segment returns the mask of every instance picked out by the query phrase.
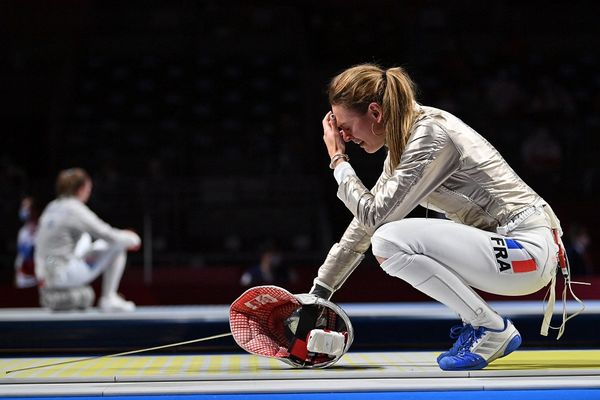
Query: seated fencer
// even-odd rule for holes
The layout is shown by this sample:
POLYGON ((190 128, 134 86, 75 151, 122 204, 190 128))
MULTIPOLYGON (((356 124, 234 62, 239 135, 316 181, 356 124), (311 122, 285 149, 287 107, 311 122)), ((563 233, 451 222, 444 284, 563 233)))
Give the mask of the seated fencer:
MULTIPOLYGON (((553 291, 558 264, 569 286, 568 267, 560 237, 562 233, 559 221, 548 204, 518 176, 491 144, 457 117, 445 111, 416 103, 412 80, 402 68, 383 69, 377 65, 365 64, 347 69, 333 79, 328 88, 330 110, 322 121, 324 140, 338 187, 337 195, 355 217, 342 237, 331 249, 316 277, 311 293, 329 299, 360 263, 369 247, 385 272, 401 279, 456 312, 463 321, 450 334, 456 341, 451 349, 439 355, 437 362, 443 370, 467 370, 484 368, 491 362, 516 350, 521 345, 521 336, 511 321, 497 313, 474 289, 506 296, 518 296, 533 293, 547 286, 553 291), (370 155, 385 147, 387 154, 380 177, 372 189, 365 187, 350 163, 345 151, 347 142, 353 142, 370 155), (447 219, 404 218, 418 205, 446 214, 447 219)), ((548 307, 543 320, 542 335, 548 332, 552 307, 548 307)))
POLYGON ((57 198, 48 204, 40 218, 35 250, 35 271, 39 282, 41 306, 56 310, 68 310, 85 309, 93 305, 95 298, 94 290, 88 285, 102 274, 101 295, 98 302, 99 309, 103 311, 135 311, 135 303, 124 299, 117 292, 126 265, 127 251, 137 251, 141 245, 141 238, 133 231, 114 228, 99 218, 86 204, 92 192, 92 181, 85 169, 73 168, 60 171, 56 183, 57 198))

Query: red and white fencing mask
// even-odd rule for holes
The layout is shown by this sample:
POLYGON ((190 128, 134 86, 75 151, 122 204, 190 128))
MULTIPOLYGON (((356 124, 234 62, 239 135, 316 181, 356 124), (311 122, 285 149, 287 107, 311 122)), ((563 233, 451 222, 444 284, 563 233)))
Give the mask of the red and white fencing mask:
POLYGON ((333 365, 347 352, 353 341, 353 329, 347 314, 338 306, 332 302, 310 294, 292 294, 286 290, 275 286, 259 286, 247 290, 231 304, 230 311, 230 326, 232 334, 238 345, 248 352, 262 356, 277 358, 295 367, 323 368, 333 365))

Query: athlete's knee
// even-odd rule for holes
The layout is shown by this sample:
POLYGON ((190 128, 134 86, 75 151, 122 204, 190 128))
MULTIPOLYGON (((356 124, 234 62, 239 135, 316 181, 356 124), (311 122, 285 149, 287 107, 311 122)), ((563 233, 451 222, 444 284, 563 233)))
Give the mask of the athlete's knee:
POLYGON ((384 260, 389 258, 401 250, 400 246, 398 245, 398 241, 393 238, 390 230, 387 225, 383 225, 375 231, 371 239, 372 251, 373 254, 381 264, 380 258, 384 260))
POLYGON ((123 244, 116 242, 112 242, 114 243, 110 243, 104 253, 108 258, 114 260, 111 262, 116 262, 117 260, 126 259, 127 255, 127 248, 123 244))

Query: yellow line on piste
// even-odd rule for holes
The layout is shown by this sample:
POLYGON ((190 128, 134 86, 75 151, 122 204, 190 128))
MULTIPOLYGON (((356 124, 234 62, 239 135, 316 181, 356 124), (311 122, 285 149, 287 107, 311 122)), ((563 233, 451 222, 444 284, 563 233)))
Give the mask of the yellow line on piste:
POLYGON ((564 370, 591 369, 600 369, 600 350, 522 350, 515 352, 504 358, 498 359, 488 366, 485 370, 533 370, 548 369, 553 370, 557 369, 564 370))

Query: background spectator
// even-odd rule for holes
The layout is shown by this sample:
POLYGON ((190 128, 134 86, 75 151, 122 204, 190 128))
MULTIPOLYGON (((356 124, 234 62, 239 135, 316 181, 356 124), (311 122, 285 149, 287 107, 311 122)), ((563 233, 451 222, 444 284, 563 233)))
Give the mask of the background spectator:
POLYGON ((35 198, 29 196, 24 198, 21 202, 18 214, 20 219, 24 225, 19 229, 17 237, 17 255, 15 259, 15 286, 18 288, 27 288, 37 286, 37 280, 35 276, 34 259, 34 249, 40 213, 39 204, 35 198))

